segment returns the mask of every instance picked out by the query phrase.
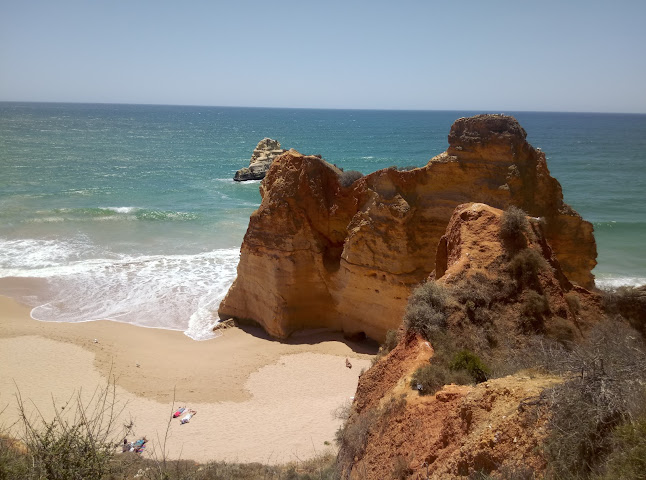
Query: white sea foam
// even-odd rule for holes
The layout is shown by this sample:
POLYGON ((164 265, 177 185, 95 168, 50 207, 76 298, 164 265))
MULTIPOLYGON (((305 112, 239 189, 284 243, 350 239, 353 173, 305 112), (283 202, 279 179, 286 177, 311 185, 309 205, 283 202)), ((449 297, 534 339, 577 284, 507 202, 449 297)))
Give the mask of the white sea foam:
POLYGON ((596 277, 595 282, 598 288, 617 288, 623 286, 633 286, 646 285, 646 277, 640 276, 618 276, 606 274, 601 274, 596 277))
POLYGON ((180 330, 193 339, 202 340, 213 337, 212 328, 218 321, 217 308, 235 278, 240 249, 223 249, 192 255, 121 256, 113 258, 87 258, 73 261, 74 244, 49 241, 21 240, 19 245, 5 241, 0 243, 12 247, 14 254, 18 248, 24 253, 15 261, 9 258, 0 258, 0 277, 44 278, 47 288, 40 288, 21 299, 33 305, 32 317, 40 321, 79 322, 103 319, 120 321, 144 326, 180 330))
POLYGON ((24 272, 33 269, 44 269, 66 265, 70 262, 91 255, 93 247, 84 235, 80 235, 65 242, 43 239, 0 239, 0 277, 13 276, 23 276, 24 272))
POLYGON ((138 207, 103 207, 102 210, 106 210, 111 211, 118 213, 127 214, 133 213, 140 209, 136 208, 138 207))

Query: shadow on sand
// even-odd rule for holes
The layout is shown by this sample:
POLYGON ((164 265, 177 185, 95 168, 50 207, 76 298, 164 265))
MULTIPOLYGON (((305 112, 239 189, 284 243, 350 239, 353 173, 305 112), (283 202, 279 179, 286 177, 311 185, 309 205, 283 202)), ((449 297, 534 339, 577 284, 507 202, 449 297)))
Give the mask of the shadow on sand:
POLYGON ((245 322, 240 322, 236 321, 235 326, 247 333, 263 340, 272 341, 292 345, 313 345, 324 342, 334 341, 343 343, 349 347, 354 353, 360 354, 375 355, 378 353, 379 343, 367 337, 357 338, 348 338, 344 336, 342 332, 334 331, 327 329, 318 329, 304 330, 295 332, 285 339, 278 339, 271 336, 259 325, 245 322))

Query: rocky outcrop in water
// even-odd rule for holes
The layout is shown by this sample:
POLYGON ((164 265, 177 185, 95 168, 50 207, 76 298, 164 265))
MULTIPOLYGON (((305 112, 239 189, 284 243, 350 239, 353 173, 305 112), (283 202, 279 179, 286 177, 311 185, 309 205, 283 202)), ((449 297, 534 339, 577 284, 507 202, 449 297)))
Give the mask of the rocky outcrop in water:
POLYGON ((242 246, 237 278, 219 308, 220 317, 252 320, 260 324, 273 336, 284 337, 298 329, 326 327, 352 334, 362 333, 381 341, 387 330, 399 326, 410 289, 426 279, 435 270, 437 246, 457 205, 468 202, 482 202, 498 208, 516 205, 532 216, 542 218, 545 236, 566 277, 586 287, 593 286, 592 268, 596 265, 596 246, 591 226, 564 202, 560 185, 549 173, 544 154, 526 142, 526 133, 514 118, 502 115, 481 115, 457 120, 450 129, 448 150, 430 160, 426 166, 408 171, 384 169, 350 182, 343 181, 344 172, 317 157, 303 155, 291 149, 274 162, 261 185, 262 204, 252 215, 242 246))
POLYGON ((245 167, 239 170, 235 173, 234 180, 237 181, 260 180, 264 178, 274 159, 286 151, 285 149, 282 149, 280 143, 276 140, 265 138, 258 143, 251 156, 249 167, 245 167))

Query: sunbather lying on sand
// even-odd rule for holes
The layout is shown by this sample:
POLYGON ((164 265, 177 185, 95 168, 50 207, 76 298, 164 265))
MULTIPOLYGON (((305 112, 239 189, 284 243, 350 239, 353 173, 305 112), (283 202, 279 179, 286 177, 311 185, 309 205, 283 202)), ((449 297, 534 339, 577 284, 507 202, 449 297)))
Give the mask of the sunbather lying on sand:
POLYGON ((179 408, 174 414, 173 412, 172 418, 176 418, 180 416, 185 410, 187 408, 183 407, 179 407, 179 408))
POLYGON ((124 442, 122 447, 122 451, 125 452, 130 451, 128 452, 142 453, 145 448, 145 444, 147 443, 147 439, 148 438, 144 437, 140 439, 133 442, 128 442, 124 437, 124 442))
POLYGON ((188 414, 183 417, 180 422, 182 424, 188 423, 193 416, 197 413, 196 411, 191 409, 188 414))

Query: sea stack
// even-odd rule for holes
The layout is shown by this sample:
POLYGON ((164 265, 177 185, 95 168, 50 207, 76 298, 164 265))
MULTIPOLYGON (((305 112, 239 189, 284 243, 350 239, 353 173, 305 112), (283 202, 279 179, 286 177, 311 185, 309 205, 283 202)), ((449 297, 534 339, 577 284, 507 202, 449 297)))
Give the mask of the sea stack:
POLYGON ((219 308, 219 317, 251 320, 261 325, 271 335, 282 338, 299 329, 326 327, 352 335, 361 333, 382 342, 387 330, 399 327, 410 290, 434 272, 438 244, 456 207, 463 203, 480 202, 502 210, 513 204, 534 217, 540 217, 546 239, 567 278, 586 288, 594 286, 592 270, 596 264, 596 248, 592 226, 564 202, 560 185, 549 173, 544 153, 526 142, 526 132, 513 117, 502 115, 480 115, 457 120, 449 132, 449 150, 431 159, 426 166, 407 171, 383 169, 358 179, 348 185, 340 169, 315 156, 305 156, 293 150, 283 154, 278 162, 273 163, 260 187, 263 202, 253 214, 242 245, 237 277, 219 308))
POLYGON ((264 178, 274 159, 287 151, 281 148, 279 141, 268 138, 263 138, 257 145, 253 152, 250 160, 249 167, 245 167, 239 170, 235 173, 234 180, 237 181, 260 180, 264 178))

